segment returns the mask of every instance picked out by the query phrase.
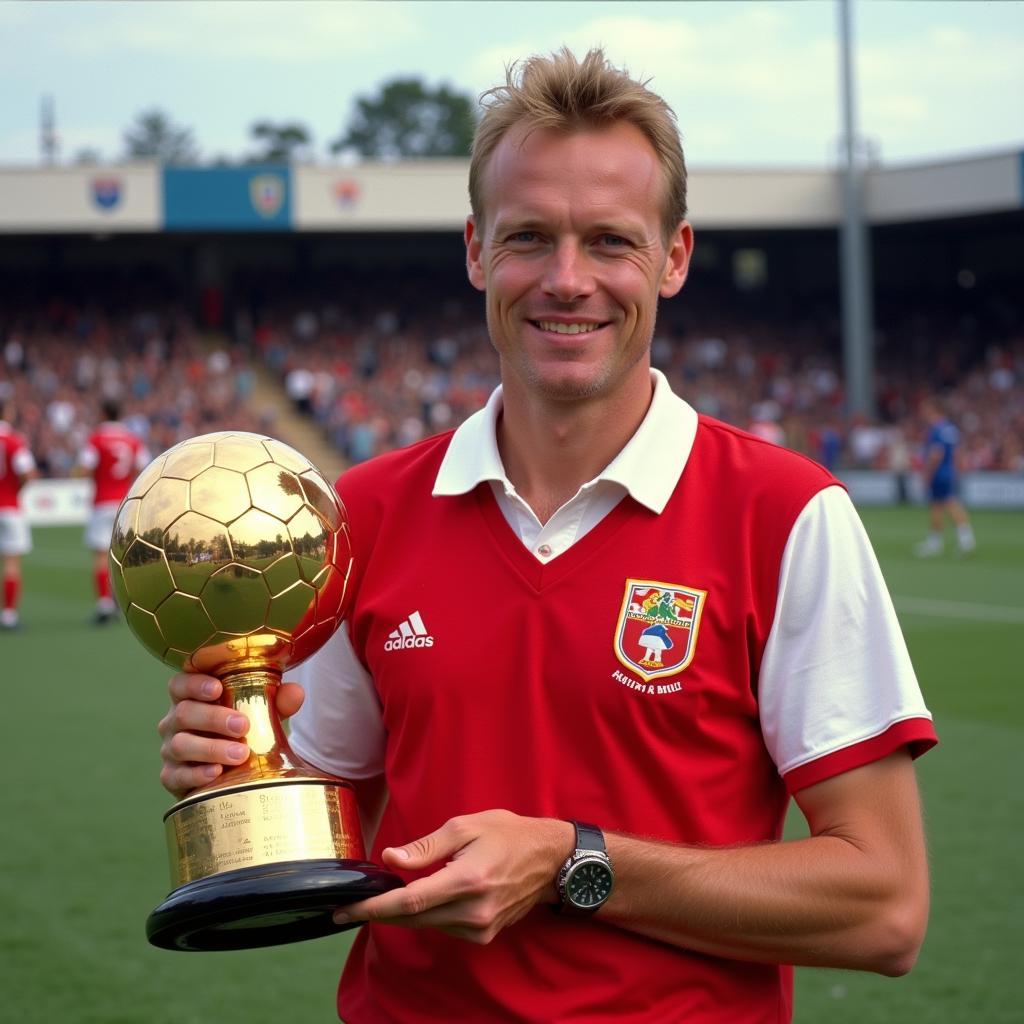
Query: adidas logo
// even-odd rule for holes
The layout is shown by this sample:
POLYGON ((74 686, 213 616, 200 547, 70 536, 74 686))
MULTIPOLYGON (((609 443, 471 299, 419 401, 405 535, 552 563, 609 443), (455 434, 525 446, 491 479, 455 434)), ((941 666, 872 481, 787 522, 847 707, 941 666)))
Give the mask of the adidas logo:
POLYGON ((428 648, 434 646, 434 638, 429 635, 419 612, 415 611, 394 630, 390 634, 384 645, 385 651, 390 651, 411 648, 428 648))

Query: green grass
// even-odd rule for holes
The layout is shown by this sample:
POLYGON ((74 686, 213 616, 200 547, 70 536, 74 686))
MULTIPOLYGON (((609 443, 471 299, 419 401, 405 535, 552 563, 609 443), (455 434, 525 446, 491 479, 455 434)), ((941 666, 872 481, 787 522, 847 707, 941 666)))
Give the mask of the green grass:
MULTIPOLYGON (((77 529, 36 530, 36 552, 26 561, 22 632, 0 635, 0 685, 5 698, 1 745, 5 759, 0 836, 0 981, 3 1019, 21 1024, 63 1022, 90 1024, 251 1024, 257 1020, 332 1021, 336 978, 349 941, 345 936, 268 950, 195 956, 154 950, 144 941, 144 918, 167 892, 166 863, 161 816, 170 801, 159 786, 156 723, 166 707, 166 670, 119 625, 97 630, 88 623, 91 606, 89 560, 77 529)), ((801 1024, 880 1024, 913 1019, 948 1024, 997 1024, 1021 1020, 1024 986, 1018 964, 1024 943, 1024 903, 1019 848, 1024 811, 1020 762, 1024 729, 1021 664, 1024 633, 1024 514, 976 514, 980 548, 974 559, 960 560, 951 554, 927 563, 912 558, 909 550, 925 529, 923 511, 867 510, 864 516, 898 606, 917 671, 939 729, 941 745, 919 762, 933 865, 933 911, 928 940, 914 973, 898 981, 848 972, 798 970, 796 1020, 801 1024)))

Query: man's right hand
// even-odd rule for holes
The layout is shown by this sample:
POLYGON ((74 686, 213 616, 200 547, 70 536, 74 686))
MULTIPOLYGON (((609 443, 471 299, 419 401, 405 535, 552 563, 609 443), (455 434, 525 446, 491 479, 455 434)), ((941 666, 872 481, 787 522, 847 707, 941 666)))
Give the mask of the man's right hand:
MULTIPOLYGON (((192 791, 213 781, 228 767, 246 762, 250 751, 244 740, 249 724, 244 715, 219 703, 224 688, 218 679, 203 674, 180 673, 171 678, 168 685, 172 705, 157 727, 162 740, 161 753, 162 760, 161 784, 179 800, 192 791)), ((302 687, 294 683, 284 683, 279 687, 276 697, 276 707, 283 720, 299 710, 305 696, 302 687)))

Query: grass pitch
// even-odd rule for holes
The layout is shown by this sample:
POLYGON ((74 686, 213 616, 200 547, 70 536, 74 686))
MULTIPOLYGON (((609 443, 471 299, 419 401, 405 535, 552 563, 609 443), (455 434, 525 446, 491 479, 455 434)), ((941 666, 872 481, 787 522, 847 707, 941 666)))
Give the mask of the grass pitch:
MULTIPOLYGON (((342 936, 268 950, 200 955, 177 954, 150 948, 144 937, 144 919, 168 891, 161 814, 170 801, 159 785, 156 723, 166 707, 167 669, 145 652, 120 623, 99 630, 89 624, 91 578, 79 528, 36 530, 36 550, 26 561, 22 632, 0 635, 0 686, 4 695, 2 818, 0 849, 0 985, 3 1019, 22 1024, 238 1024, 277 1020, 330 1022, 334 1017, 334 990, 349 938, 342 936)), ((921 509, 885 509, 864 513, 904 627, 916 668, 940 733, 941 745, 919 762, 933 866, 933 912, 928 939, 915 972, 899 981, 839 971, 797 971, 797 1023, 878 1024, 915 1019, 947 1024, 1001 1024, 1019 1021, 1024 993, 1019 961, 1024 942, 1024 890, 1020 884, 1019 846, 1024 815, 1020 761, 1024 728, 1024 642, 1024 514, 975 514, 979 551, 968 561, 951 554, 923 563, 909 553, 926 526, 921 509)))

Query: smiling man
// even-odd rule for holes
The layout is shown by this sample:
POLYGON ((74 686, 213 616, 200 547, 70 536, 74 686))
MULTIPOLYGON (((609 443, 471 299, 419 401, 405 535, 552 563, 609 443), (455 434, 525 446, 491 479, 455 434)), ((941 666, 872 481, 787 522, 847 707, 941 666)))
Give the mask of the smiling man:
MULTIPOLYGON (((500 357, 502 385, 463 427, 353 468, 337 484, 351 515, 356 597, 345 627, 278 697, 282 714, 296 712, 291 744, 307 761, 354 781, 366 819, 378 822, 373 857, 404 876, 407 886, 338 911, 338 923, 370 922, 357 937, 339 988, 339 1014, 346 1022, 453 1021, 776 1023, 791 1018, 791 964, 845 967, 898 975, 912 967, 929 911, 927 869, 913 759, 936 739, 873 554, 845 491, 817 464, 694 412, 649 362, 658 301, 676 296, 685 282, 694 238, 686 217, 685 166, 673 115, 661 99, 593 51, 582 61, 564 52, 527 61, 487 98, 473 153, 466 238, 468 278, 485 293, 490 336, 500 357), (413 614, 433 643, 396 651, 387 637, 413 614), (782 823, 791 796, 808 820, 809 838, 782 843, 782 823)), ((204 676, 171 679, 172 708, 162 723, 165 787, 181 795, 246 757, 244 720, 210 701, 220 686, 204 676)))

